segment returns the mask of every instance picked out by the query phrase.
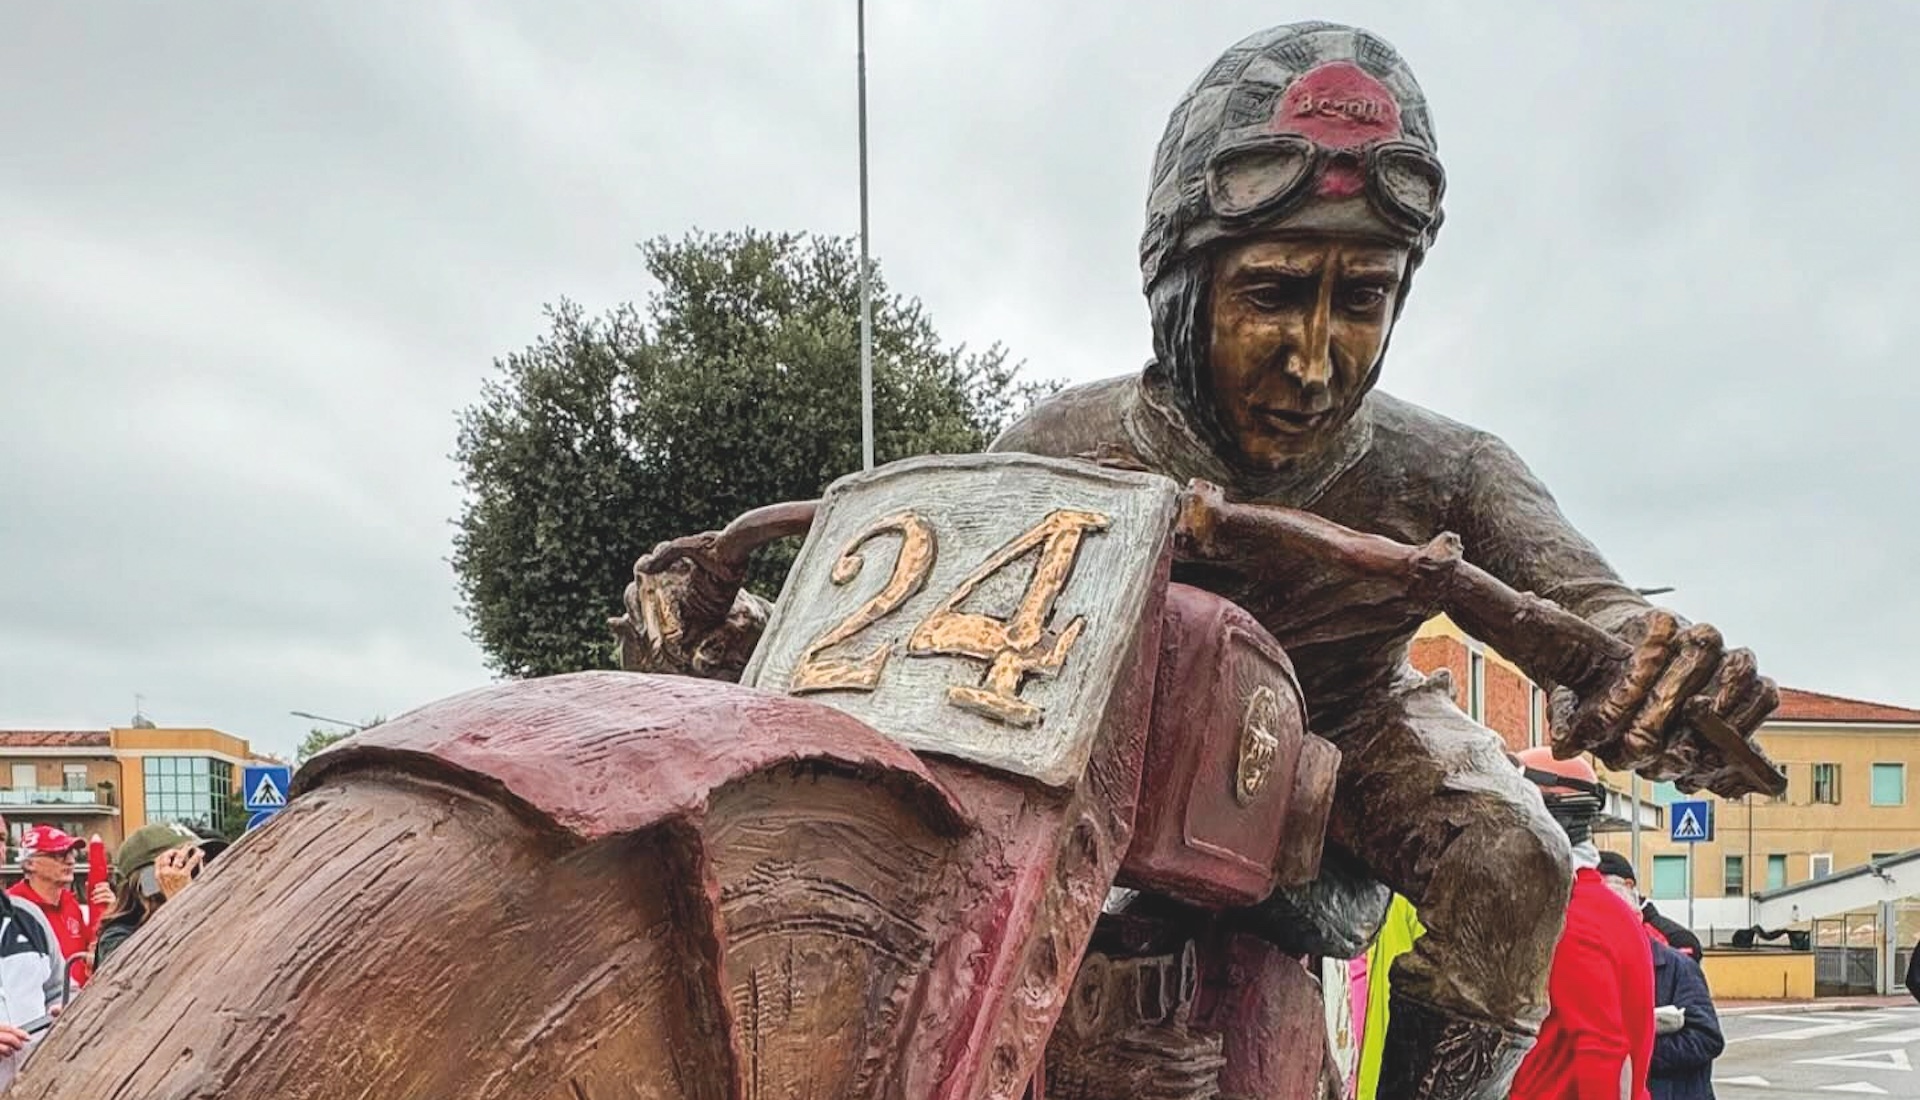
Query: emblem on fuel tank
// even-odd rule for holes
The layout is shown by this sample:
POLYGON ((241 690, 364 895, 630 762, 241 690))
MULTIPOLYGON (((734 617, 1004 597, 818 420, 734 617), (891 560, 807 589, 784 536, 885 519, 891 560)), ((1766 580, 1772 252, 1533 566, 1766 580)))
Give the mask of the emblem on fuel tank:
POLYGON ((1260 685, 1251 694, 1243 720, 1239 746, 1235 791, 1236 799, 1243 805, 1251 803, 1269 783, 1279 747, 1278 728, 1280 724, 1279 702, 1276 693, 1268 685, 1260 685))

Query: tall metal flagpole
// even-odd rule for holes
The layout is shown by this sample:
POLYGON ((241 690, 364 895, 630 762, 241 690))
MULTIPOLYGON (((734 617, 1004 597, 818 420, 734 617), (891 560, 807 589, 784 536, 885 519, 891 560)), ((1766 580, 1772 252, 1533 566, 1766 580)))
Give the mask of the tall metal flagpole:
POLYGON ((862 427, 863 469, 872 469, 875 463, 874 440, 871 315, 872 311, 869 247, 868 203, 866 61, 864 22, 864 0, 857 0, 858 68, 860 248, 861 252, 860 288, 861 295, 860 340, 860 379, 862 403, 862 427))

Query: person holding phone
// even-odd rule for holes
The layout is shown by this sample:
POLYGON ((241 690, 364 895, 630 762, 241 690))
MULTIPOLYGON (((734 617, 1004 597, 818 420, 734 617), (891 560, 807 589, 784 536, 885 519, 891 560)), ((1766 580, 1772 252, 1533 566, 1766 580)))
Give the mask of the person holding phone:
POLYGON ((109 955, 150 918, 164 902, 176 896, 190 884, 216 846, 179 824, 155 823, 136 831, 123 842, 116 857, 115 907, 102 926, 95 949, 94 968, 96 973, 104 966, 109 955))

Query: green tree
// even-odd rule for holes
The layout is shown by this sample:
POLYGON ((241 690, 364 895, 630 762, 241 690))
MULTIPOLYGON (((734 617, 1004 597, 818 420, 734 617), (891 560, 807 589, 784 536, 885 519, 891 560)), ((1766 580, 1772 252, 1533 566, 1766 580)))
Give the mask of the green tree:
MULTIPOLYGON (((630 303, 593 318, 568 301, 547 310, 552 329, 529 348, 499 361, 478 402, 462 412, 456 453, 465 493, 451 557, 472 635, 497 671, 518 677, 609 666, 612 652, 607 625, 637 557, 665 538, 719 527, 744 510, 777 501, 809 498, 861 464, 858 249, 847 239, 750 231, 653 240, 640 247, 658 288, 643 311, 630 303)), ((1046 386, 1021 381, 998 344, 978 354, 943 342, 919 300, 890 292, 875 270, 873 344, 876 461, 979 450, 1046 386)), ((775 594, 797 548, 790 545, 765 553, 749 583, 762 594, 775 594)))
POLYGON ((354 731, 313 727, 296 749, 296 765, 301 764, 324 749, 350 736, 354 731))
POLYGON ((229 792, 221 796, 221 805, 217 807, 213 821, 193 824, 188 827, 203 836, 217 836, 230 842, 235 841, 245 833, 250 814, 245 808, 243 798, 239 793, 229 792))

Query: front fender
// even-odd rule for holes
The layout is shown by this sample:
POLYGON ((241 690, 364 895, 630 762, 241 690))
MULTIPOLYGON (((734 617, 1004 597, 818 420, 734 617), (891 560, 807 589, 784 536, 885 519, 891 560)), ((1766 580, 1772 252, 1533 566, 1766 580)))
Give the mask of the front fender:
POLYGON ((797 698, 686 677, 593 671, 491 686, 434 703, 348 738, 312 758, 293 778, 294 797, 367 767, 408 769, 502 796, 544 822, 588 842, 670 821, 698 819, 716 790, 747 776, 791 764, 829 769, 888 788, 925 809, 930 824, 952 836, 968 827, 966 814, 915 755, 843 712, 797 698))

